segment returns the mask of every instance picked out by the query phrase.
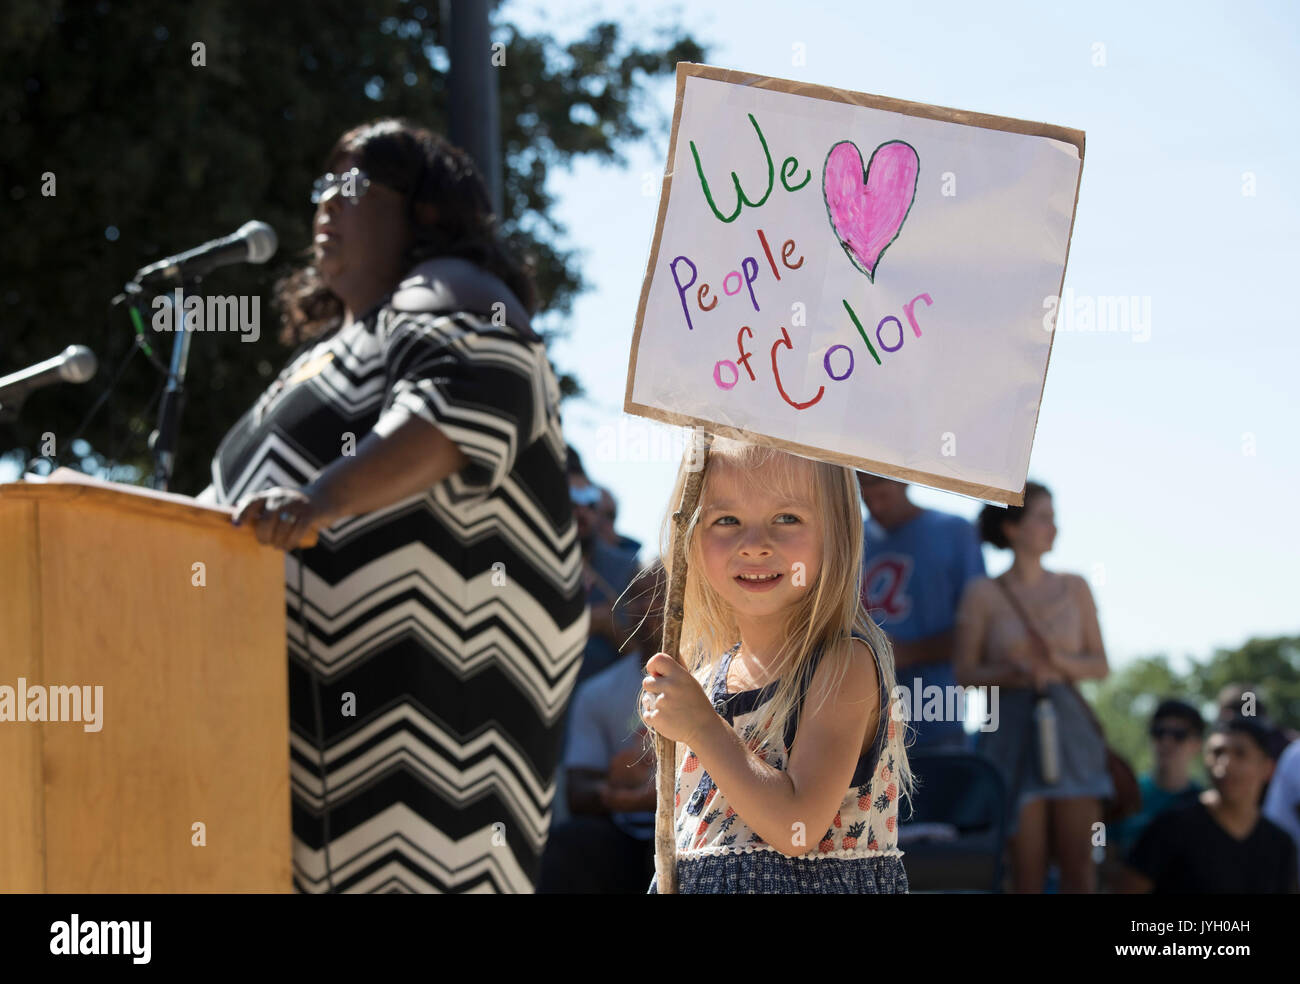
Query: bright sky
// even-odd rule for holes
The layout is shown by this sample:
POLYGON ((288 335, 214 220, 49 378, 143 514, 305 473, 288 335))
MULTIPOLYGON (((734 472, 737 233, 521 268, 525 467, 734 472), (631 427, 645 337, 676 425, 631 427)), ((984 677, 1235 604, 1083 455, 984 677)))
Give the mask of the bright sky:
MULTIPOLYGON (((1065 286, 1076 293, 1150 299, 1150 334, 1057 332, 1029 472, 1053 490, 1060 533, 1047 565, 1090 577, 1113 663, 1156 652, 1200 657, 1253 636, 1300 632, 1297 615, 1300 464, 1297 454, 1297 314, 1286 287, 1300 267, 1300 96, 1300 15, 1293 3, 999 3, 885 4, 860 0, 795 4, 766 0, 695 1, 673 12, 643 14, 632 3, 510 0, 505 13, 528 30, 541 27, 568 41, 599 17, 612 18, 644 40, 656 25, 679 22, 711 49, 712 64, 933 104, 1070 126, 1087 132, 1087 150, 1065 286)), ((655 551, 684 432, 621 414, 626 368, 667 148, 666 136, 634 150, 626 168, 585 164, 552 177, 569 245, 582 251, 589 290, 576 304, 572 335, 553 349, 555 363, 580 377, 590 398, 565 404, 565 430, 596 480, 619 497, 621 530, 645 543, 644 560, 655 551), (649 461, 633 460, 646 435, 649 461)), ((960 496, 918 489, 914 501, 973 518, 981 506, 960 496)), ((663 118, 671 118, 673 85, 667 80, 654 91, 663 118)), ((1011 558, 989 548, 989 572, 1002 571, 1011 558)))
MULTIPOLYGON (((1127 3, 973 5, 955 2, 914 5, 847 2, 793 4, 762 0, 691 3, 671 16, 710 48, 711 64, 956 108, 1071 126, 1087 132, 1087 150, 1065 285, 1077 294, 1150 298, 1150 334, 1057 332, 1029 472, 1053 489, 1059 534, 1047 566, 1082 573, 1092 582, 1112 663, 1157 652, 1200 657, 1253 636, 1300 632, 1297 615, 1300 464, 1297 459, 1297 316, 1284 287, 1300 264, 1300 135, 1300 16, 1290 3, 1136 5, 1127 3)), ((586 253, 582 269, 592 289, 576 303, 572 335, 554 347, 553 359, 582 380, 590 398, 566 403, 565 431, 595 479, 619 497, 621 530, 655 550, 684 432, 622 415, 627 360, 667 148, 666 137, 634 152, 626 169, 585 164, 553 178, 570 244, 586 253), (648 433, 650 461, 630 460, 648 433)), ((544 26, 566 41, 600 15, 639 30, 659 22, 627 3, 577 3, 513 0, 505 12, 524 27, 544 26)), ((974 518, 979 502, 918 488, 915 502, 974 518)), ((986 547, 990 574, 1004 570, 1011 557, 986 547)), ((655 90, 665 116, 671 116, 672 84, 655 90)))

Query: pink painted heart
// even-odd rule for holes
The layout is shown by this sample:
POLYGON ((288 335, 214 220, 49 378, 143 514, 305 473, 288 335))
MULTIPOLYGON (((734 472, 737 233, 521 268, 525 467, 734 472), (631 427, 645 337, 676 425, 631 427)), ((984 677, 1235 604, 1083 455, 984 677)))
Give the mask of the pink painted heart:
POLYGON ((832 229, 849 258, 873 283, 876 269, 883 254, 897 237, 913 203, 919 171, 919 158, 914 148, 901 140, 883 143, 875 149, 864 170, 859 149, 851 140, 835 143, 828 154, 823 173, 823 191, 832 229))

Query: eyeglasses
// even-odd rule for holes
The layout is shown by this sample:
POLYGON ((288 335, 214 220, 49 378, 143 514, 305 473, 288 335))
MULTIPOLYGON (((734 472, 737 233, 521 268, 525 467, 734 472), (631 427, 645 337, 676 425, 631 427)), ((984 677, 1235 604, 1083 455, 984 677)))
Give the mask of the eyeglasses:
POLYGON ((1179 742, 1186 740, 1191 734, 1190 730, 1165 726, 1157 726, 1150 729, 1150 735, 1153 740, 1158 741, 1162 738, 1169 737, 1179 742))
POLYGON ((340 194, 349 200, 352 205, 356 205, 370 187, 371 180, 366 173, 355 167, 341 174, 327 173, 313 181, 311 196, 311 202, 318 205, 332 190, 337 188, 340 194))
POLYGON ((602 497, 601 491, 597 486, 589 486, 575 487, 571 489, 571 500, 576 505, 590 507, 597 505, 600 501, 602 497))

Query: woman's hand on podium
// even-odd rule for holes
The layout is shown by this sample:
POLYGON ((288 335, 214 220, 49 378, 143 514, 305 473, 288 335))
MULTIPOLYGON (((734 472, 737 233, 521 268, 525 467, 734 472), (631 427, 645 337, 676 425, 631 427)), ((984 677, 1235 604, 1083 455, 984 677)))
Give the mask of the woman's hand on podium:
POLYGON ((320 511, 307 493, 299 489, 276 487, 255 494, 241 503, 232 520, 233 525, 239 526, 247 522, 252 524, 259 542, 289 551, 306 539, 314 542, 316 529, 322 525, 320 511))
POLYGON ((464 452, 439 429, 418 416, 411 416, 386 434, 372 431, 356 446, 354 454, 342 455, 321 471, 312 483, 303 488, 276 487, 259 492, 241 502, 234 518, 235 526, 247 521, 254 524, 259 541, 284 550, 315 544, 315 530, 330 526, 342 517, 362 515, 423 493, 470 463, 464 452))

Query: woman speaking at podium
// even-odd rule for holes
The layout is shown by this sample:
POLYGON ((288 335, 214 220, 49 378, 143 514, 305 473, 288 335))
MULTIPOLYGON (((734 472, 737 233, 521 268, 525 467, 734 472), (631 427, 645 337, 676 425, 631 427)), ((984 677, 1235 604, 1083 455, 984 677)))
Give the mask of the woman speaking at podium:
POLYGON ((502 246, 484 184, 467 155, 433 133, 390 118, 355 128, 339 138, 314 189, 313 261, 277 286, 286 342, 302 344, 275 381, 225 436, 213 459, 209 500, 238 506, 235 523, 252 526, 261 542, 286 550, 294 888, 302 892, 531 892, 549 824, 559 731, 587 635, 580 552, 571 511, 556 383, 541 339, 529 326, 537 302, 531 276, 502 246), (319 541, 310 549, 294 549, 314 529, 319 541))

